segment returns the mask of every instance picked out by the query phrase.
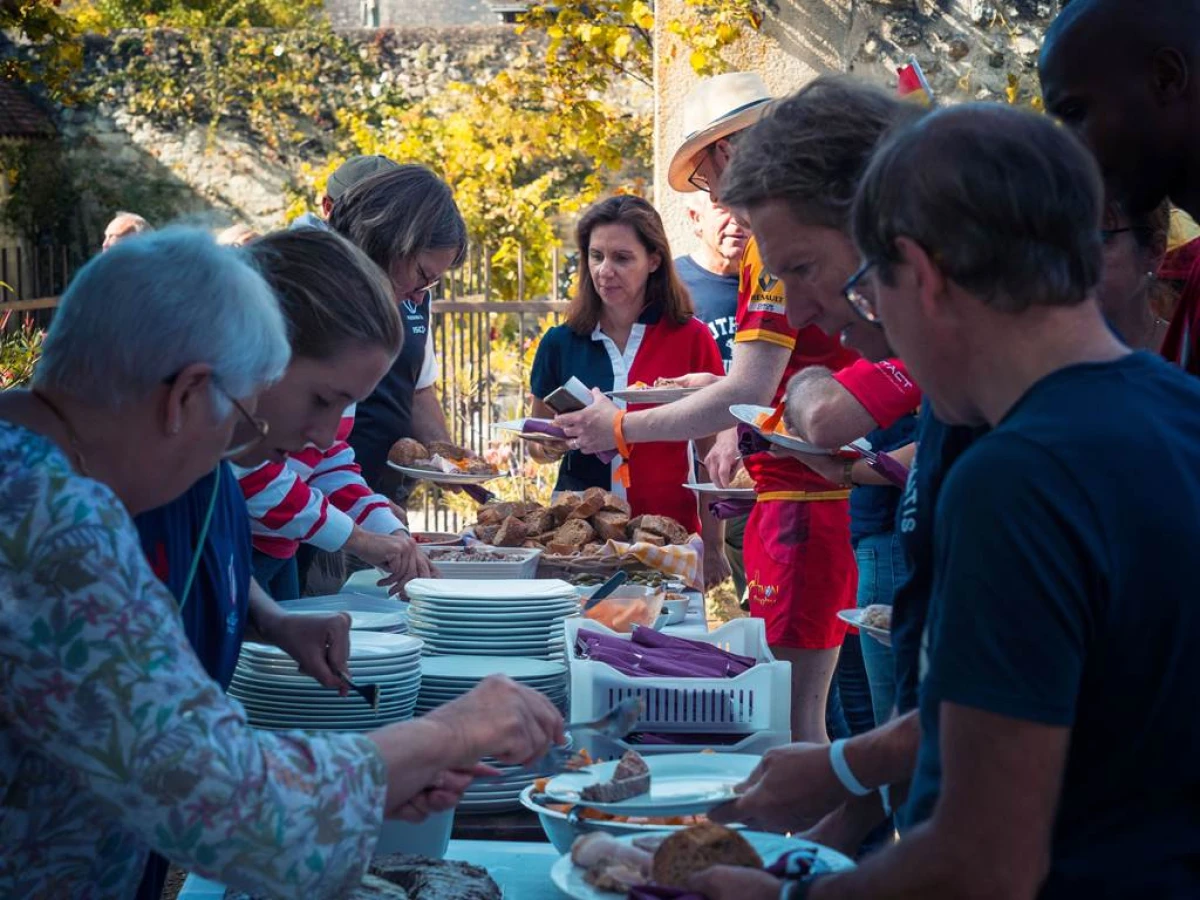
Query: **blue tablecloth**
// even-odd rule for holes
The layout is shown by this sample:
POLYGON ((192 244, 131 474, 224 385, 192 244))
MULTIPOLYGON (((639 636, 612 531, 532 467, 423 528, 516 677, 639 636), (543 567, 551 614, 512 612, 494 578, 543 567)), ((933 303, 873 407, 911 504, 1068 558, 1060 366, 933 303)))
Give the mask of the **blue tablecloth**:
MULTIPOLYGON (((549 843, 502 842, 498 841, 452 841, 446 855, 447 859, 465 861, 486 868, 502 890, 505 900, 563 900, 562 896, 550 881, 550 868, 560 855, 549 843)), ((217 883, 191 875, 187 878, 178 900, 221 900, 225 889, 217 883)))

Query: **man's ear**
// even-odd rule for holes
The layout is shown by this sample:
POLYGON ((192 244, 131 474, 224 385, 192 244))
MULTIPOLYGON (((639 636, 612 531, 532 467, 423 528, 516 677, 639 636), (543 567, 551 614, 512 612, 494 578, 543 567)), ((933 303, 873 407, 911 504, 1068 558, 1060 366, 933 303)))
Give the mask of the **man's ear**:
POLYGON ((1190 86, 1190 68, 1186 59, 1179 51, 1173 48, 1164 48, 1155 52, 1151 60, 1151 86, 1155 96, 1161 105, 1176 101, 1187 94, 1190 86))
POLYGON ((916 296, 925 316, 935 317, 944 312, 942 308, 947 286, 945 277, 925 248, 910 238, 901 236, 895 241, 902 260, 909 268, 914 284, 916 296))
POLYGON ((328 219, 332 212, 334 202, 328 195, 324 195, 321 200, 322 218, 328 219))
POLYGON ((189 417, 202 413, 211 415, 210 393, 213 381, 211 368, 208 364, 196 363, 183 368, 168 385, 162 415, 162 422, 164 430, 167 434, 176 435, 180 434, 189 417))

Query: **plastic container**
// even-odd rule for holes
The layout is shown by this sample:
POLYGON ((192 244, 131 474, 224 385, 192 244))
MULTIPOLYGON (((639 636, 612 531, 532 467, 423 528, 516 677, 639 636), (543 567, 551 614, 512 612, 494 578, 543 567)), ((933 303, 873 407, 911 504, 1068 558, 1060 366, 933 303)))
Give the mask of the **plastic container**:
POLYGON ((379 856, 392 853, 406 853, 440 860, 445 856, 452 835, 455 809, 430 815, 423 823, 411 823, 395 820, 384 821, 373 855, 379 856))
POLYGON ((590 620, 574 618, 564 621, 571 689, 571 722, 595 721, 627 697, 641 697, 645 708, 636 730, 659 733, 750 734, 757 732, 788 732, 790 728, 790 663, 776 661, 767 645, 764 623, 758 619, 738 619, 695 639, 756 660, 758 665, 734 678, 630 677, 606 664, 578 657, 575 638, 582 628, 614 635, 610 629, 590 620))
POLYGON ((452 579, 482 580, 505 579, 531 579, 536 576, 541 550, 522 548, 501 548, 475 544, 475 548, 482 552, 504 557, 501 561, 442 561, 437 557, 457 552, 462 548, 430 547, 421 545, 420 549, 429 556, 443 578, 452 579))
POLYGON ((619 633, 626 634, 631 633, 635 625, 643 627, 661 627, 660 621, 664 595, 639 587, 627 588, 619 588, 610 596, 599 601, 597 605, 582 614, 588 619, 601 623, 619 633))

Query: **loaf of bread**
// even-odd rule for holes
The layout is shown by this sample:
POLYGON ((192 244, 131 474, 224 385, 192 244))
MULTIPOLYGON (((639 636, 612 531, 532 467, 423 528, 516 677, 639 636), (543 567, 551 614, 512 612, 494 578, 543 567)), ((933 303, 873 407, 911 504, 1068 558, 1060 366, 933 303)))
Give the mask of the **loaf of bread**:
POLYGON ((667 540, 659 534, 642 529, 633 529, 631 536, 632 543, 636 543, 648 544, 657 547, 662 547, 667 545, 667 540))
POLYGON ((446 860, 436 860, 404 854, 393 854, 373 858, 369 871, 376 876, 402 888, 411 900, 502 900, 502 892, 484 868, 463 862, 446 860))
POLYGON ((589 519, 604 508, 606 500, 606 492, 599 488, 589 488, 584 494, 579 504, 569 514, 569 519, 589 519))
POLYGON ((555 521, 555 517, 550 510, 539 508, 525 515, 523 519, 530 533, 541 534, 555 530, 560 523, 555 521))
POLYGON ((754 488, 755 484, 753 478, 744 467, 739 467, 737 473, 731 482, 730 487, 742 489, 754 488))
POLYGON ((629 518, 627 514, 619 511, 602 511, 594 515, 590 521, 600 538, 606 541, 611 540, 622 541, 626 540, 629 518))
POLYGON ((688 535, 686 529, 677 521, 669 517, 656 515, 642 515, 630 521, 630 528, 660 535, 670 544, 683 544, 687 542, 688 535))
POLYGON ((761 869, 764 861, 744 837, 735 831, 714 823, 706 822, 675 833, 664 840, 654 855, 652 870, 654 883, 660 887, 683 888, 691 876, 712 866, 721 865, 761 869))
POLYGON ((610 492, 605 494, 602 511, 623 513, 627 517, 631 516, 631 508, 628 502, 624 499, 610 492))
POLYGON ((502 547, 520 547, 526 539, 528 532, 524 523, 514 516, 509 516, 501 524, 491 543, 495 546, 502 547))

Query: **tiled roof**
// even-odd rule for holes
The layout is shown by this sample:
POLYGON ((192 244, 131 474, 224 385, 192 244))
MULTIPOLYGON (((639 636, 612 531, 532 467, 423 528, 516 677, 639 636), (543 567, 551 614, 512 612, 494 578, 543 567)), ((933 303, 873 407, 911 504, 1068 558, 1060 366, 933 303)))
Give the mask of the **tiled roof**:
POLYGON ((0 81, 0 137, 11 138, 35 138, 50 137, 55 134, 55 128, 49 116, 38 106, 27 92, 18 85, 5 81, 0 81))

